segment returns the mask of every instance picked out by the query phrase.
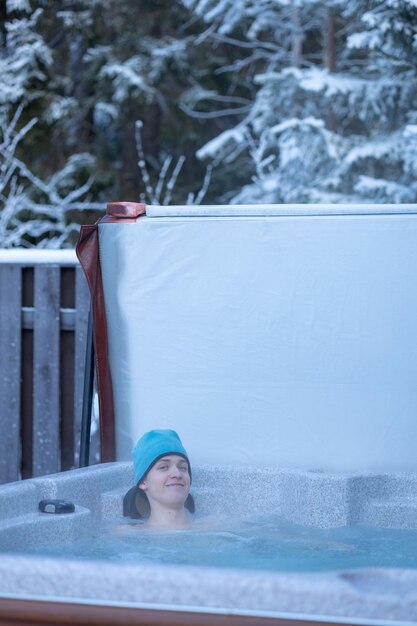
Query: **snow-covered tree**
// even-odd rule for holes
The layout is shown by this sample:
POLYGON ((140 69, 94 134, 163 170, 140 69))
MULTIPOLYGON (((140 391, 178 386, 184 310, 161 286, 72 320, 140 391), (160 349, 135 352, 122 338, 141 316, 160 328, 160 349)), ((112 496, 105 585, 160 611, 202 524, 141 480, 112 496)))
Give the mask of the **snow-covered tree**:
MULTIPOLYGON (((241 67, 251 67, 251 77, 257 90, 253 103, 233 128, 224 132, 200 149, 199 156, 228 164, 246 172, 248 182, 241 190, 229 188, 226 199, 236 202, 417 202, 417 189, 414 176, 416 151, 415 128, 417 93, 416 45, 417 39, 417 6, 414 0, 355 1, 351 2, 306 0, 290 3, 279 0, 264 0, 256 3, 249 0, 183 0, 210 24, 208 36, 217 41, 222 38, 241 46, 248 45, 247 63, 240 62, 241 67), (256 57, 256 50, 262 50, 263 62, 256 57)), ((235 73, 242 68, 236 65, 231 68, 235 73)))
MULTIPOLYGON (((201 138, 210 138, 210 129, 205 125, 194 122, 178 106, 178 101, 184 91, 199 83, 199 73, 208 72, 203 48, 195 48, 191 31, 184 29, 190 15, 179 0, 168 4, 163 0, 126 0, 121 3, 117 0, 80 0, 75 3, 71 0, 61 0, 45 5, 40 26, 46 39, 53 48, 52 87, 42 112, 38 115, 41 127, 47 130, 55 152, 60 149, 53 162, 63 160, 76 151, 94 153, 97 164, 94 192, 104 200, 120 196, 136 201, 144 186, 138 173, 135 140, 135 123, 138 118, 144 121, 142 139, 148 168, 157 174, 170 154, 176 161, 182 153, 188 156, 182 171, 182 178, 176 182, 182 196, 202 183, 205 168, 197 162, 194 155, 201 138)), ((44 163, 47 170, 47 150, 44 144, 44 163)), ((40 0, 30 0, 33 6, 40 0)))
POLYGON ((57 172, 46 182, 37 177, 17 155, 19 145, 35 126, 37 120, 33 119, 19 129, 18 124, 24 107, 20 106, 12 118, 8 116, 6 107, 1 110, 0 119, 0 247, 5 248, 31 246, 57 248, 74 245, 78 230, 77 222, 73 218, 73 214, 85 210, 101 210, 103 205, 89 201, 88 197, 92 181, 88 178, 83 185, 77 184, 81 174, 92 170, 91 156, 87 155, 77 155, 68 161, 64 168, 57 172))
POLYGON ((120 198, 138 200, 145 194, 149 202, 162 192, 161 201, 202 201, 209 178, 194 156, 196 147, 211 135, 209 125, 193 121, 177 104, 182 91, 198 86, 199 73, 208 72, 203 47, 195 48, 191 29, 182 30, 190 16, 179 0, 168 6, 164 0, 128 0, 121 4, 115 0, 60 0, 50 3, 40 0, 7 0, 0 10, 0 68, 3 88, 0 103, 8 120, 18 111, 11 126, 4 121, 2 128, 4 153, 0 157, 3 172, 9 172, 2 184, 0 245, 46 245, 49 236, 51 246, 65 245, 74 240, 77 226, 69 227, 70 217, 76 222, 82 221, 83 210, 89 206, 103 207, 106 201, 120 198), (138 160, 145 167, 138 167, 135 136, 135 123, 139 116, 144 122, 141 138, 142 157, 138 160), (152 195, 148 193, 151 179, 156 181, 152 195), (167 165, 177 163, 171 174, 167 165))
POLYGON ((6 0, 1 21, 2 36, 0 43, 0 74, 2 81, 2 88, 0 92, 0 105, 16 103, 27 103, 40 98, 45 93, 48 68, 52 65, 52 57, 51 52, 41 33, 37 32, 42 13, 42 9, 32 10, 28 0, 6 0))
MULTIPOLYGON (((35 118, 39 121, 16 144, 14 156, 22 165, 17 179, 33 202, 48 205, 83 187, 95 169, 88 195, 79 200, 103 202, 117 198, 179 203, 204 200, 208 202, 353 202, 357 201, 416 202, 416 0, 182 0, 125 0, 122 4, 116 0, 7 0, 0 11, 0 69, 4 83, 0 103, 8 103, 12 115, 23 104, 16 134, 35 118), (142 120, 139 160, 136 152, 137 120, 142 120), (47 198, 50 184, 60 186, 54 201, 47 198), (208 191, 205 172, 207 164, 212 173, 208 191), (23 176, 23 164, 31 175, 23 176)), ((72 212, 65 210, 65 221, 72 212)))

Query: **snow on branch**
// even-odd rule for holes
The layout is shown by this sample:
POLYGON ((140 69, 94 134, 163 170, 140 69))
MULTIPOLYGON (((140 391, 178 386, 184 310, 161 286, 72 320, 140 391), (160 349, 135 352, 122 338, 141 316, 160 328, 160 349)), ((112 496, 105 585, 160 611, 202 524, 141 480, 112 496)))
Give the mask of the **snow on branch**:
MULTIPOLYGON (((145 203, 165 206, 171 203, 173 192, 185 160, 185 156, 181 155, 171 169, 172 159, 171 155, 166 156, 159 171, 155 187, 152 183, 150 173, 149 175, 142 139, 142 135, 143 121, 137 120, 135 126, 135 132, 136 146, 138 157, 138 165, 142 180, 145 186, 145 192, 140 193, 140 200, 145 203)), ((211 174, 213 169, 213 165, 207 167, 205 177, 202 185, 200 189, 197 193, 190 193, 187 198, 185 204, 201 204, 207 192, 211 178, 211 174)))
POLYGON ((1 111, 0 122, 0 248, 29 247, 56 248, 73 245, 75 233, 79 230, 78 224, 72 221, 69 215, 70 211, 103 210, 102 204, 92 202, 87 199, 93 181, 92 177, 80 184, 76 180, 79 169, 86 164, 86 157, 82 155, 73 155, 63 169, 58 172, 46 182, 37 176, 16 154, 19 145, 37 122, 35 118, 18 130, 18 123, 24 107, 19 106, 11 118, 6 108, 1 111))

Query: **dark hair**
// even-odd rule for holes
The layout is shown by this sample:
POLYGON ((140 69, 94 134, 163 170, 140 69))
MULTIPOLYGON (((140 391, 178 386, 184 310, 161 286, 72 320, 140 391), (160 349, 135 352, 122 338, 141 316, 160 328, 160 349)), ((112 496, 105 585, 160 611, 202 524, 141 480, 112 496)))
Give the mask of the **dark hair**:
MULTIPOLYGON (((150 505, 147 497, 144 491, 136 485, 134 487, 130 488, 123 498, 123 516, 132 518, 133 519, 147 519, 150 514, 150 505)), ((189 494, 184 504, 185 508, 191 513, 194 513, 195 509, 194 501, 193 497, 189 494)))

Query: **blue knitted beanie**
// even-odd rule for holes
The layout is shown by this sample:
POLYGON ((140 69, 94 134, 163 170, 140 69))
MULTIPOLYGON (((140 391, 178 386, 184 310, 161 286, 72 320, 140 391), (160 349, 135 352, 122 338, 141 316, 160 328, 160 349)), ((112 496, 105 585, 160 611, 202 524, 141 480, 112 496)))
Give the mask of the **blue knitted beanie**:
POLYGON ((135 480, 138 485, 153 465, 159 458, 168 454, 176 454, 182 456, 187 460, 191 479, 191 469, 187 453, 183 446, 177 433, 172 430, 151 430, 143 435, 138 441, 132 452, 132 456, 135 474, 135 480))

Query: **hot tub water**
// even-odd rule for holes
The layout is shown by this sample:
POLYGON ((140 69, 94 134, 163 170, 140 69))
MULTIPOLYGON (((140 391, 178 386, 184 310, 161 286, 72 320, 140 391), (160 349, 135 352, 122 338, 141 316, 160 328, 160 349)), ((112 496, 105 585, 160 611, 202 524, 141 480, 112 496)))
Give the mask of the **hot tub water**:
POLYGON ((133 563, 187 565, 275 571, 321 571, 371 567, 417 568, 417 530, 372 528, 363 526, 320 529, 293 524, 279 517, 273 515, 242 520, 228 520, 218 517, 207 522, 204 518, 196 521, 192 530, 162 531, 146 528, 140 523, 126 524, 126 520, 108 521, 96 527, 92 536, 74 542, 26 549, 24 554, 72 559, 102 560, 120 563, 133 563))

